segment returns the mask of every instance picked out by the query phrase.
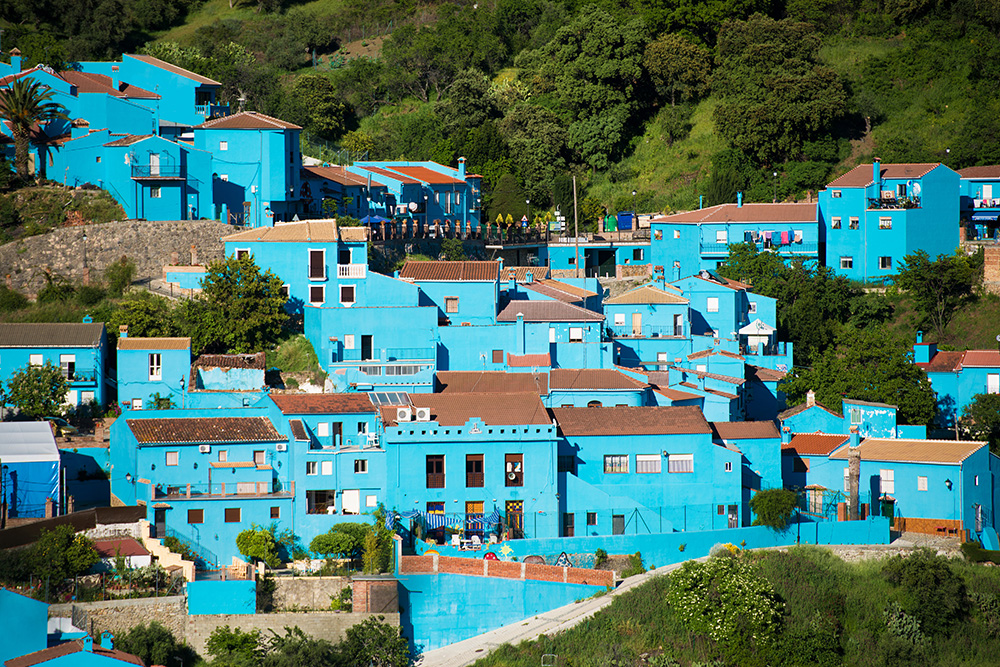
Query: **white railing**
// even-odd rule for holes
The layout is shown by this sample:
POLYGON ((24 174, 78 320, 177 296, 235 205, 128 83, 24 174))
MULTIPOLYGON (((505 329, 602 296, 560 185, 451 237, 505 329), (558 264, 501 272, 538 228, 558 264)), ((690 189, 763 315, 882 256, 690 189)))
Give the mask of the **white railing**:
POLYGON ((337 269, 338 278, 365 278, 367 265, 363 264, 338 264, 337 269))

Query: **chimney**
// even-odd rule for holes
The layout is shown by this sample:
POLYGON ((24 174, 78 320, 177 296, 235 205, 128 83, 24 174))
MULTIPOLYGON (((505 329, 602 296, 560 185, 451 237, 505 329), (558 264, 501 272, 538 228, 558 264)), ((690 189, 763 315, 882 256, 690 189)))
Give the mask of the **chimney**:
POLYGON ((699 210, 704 208, 704 195, 699 195, 699 210))
POLYGON ((815 392, 810 389, 806 395, 806 403, 807 407, 812 407, 816 405, 815 396, 815 392))
POLYGON ((782 445, 786 445, 790 443, 791 439, 791 427, 782 425, 781 430, 781 441, 782 445))
POLYGON ((873 182, 874 194, 872 198, 876 198, 880 197, 881 189, 881 166, 879 157, 875 157, 873 160, 873 182))
POLYGON ((93 638, 88 635, 82 638, 83 647, 83 651, 90 653, 94 652, 93 651, 93 638))
POLYGON ((916 343, 918 344, 922 343, 923 333, 919 329, 916 333, 916 343))
POLYGON ((119 326, 119 337, 122 338, 127 338, 128 336, 128 326, 129 325, 125 324, 119 326))
POLYGON ((466 157, 458 157, 458 179, 464 181, 466 178, 466 157))
POLYGON ((15 47, 10 52, 10 64, 14 74, 21 72, 22 62, 21 53, 19 49, 15 47))
POLYGON ((525 355, 525 325, 523 313, 518 312, 517 315, 515 350, 517 355, 525 355))
POLYGON ((512 270, 509 275, 508 284, 507 290, 509 291, 508 298, 512 297, 516 290, 516 275, 512 270))
POLYGON ((738 208, 742 208, 743 202, 743 192, 741 191, 737 193, 737 204, 738 208))
POLYGON ((108 651, 113 650, 114 647, 113 644, 114 637, 112 633, 108 631, 101 632, 101 647, 108 651))
POLYGON ((111 76, 112 86, 117 92, 119 89, 119 65, 111 65, 111 76))
POLYGON ((852 426, 849 433, 850 439, 850 447, 853 448, 859 447, 860 443, 860 435, 857 426, 852 426))
POLYGON ((530 284, 534 282, 533 272, 532 271, 528 271, 527 273, 526 271, 526 280, 525 282, 530 284))

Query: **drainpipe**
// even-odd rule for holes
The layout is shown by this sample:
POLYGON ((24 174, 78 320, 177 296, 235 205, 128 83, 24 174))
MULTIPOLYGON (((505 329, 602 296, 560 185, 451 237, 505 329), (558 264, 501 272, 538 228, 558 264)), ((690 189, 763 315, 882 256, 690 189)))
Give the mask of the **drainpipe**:
POLYGON ((517 315, 515 348, 518 355, 524 355, 525 351, 525 326, 523 313, 518 312, 517 315))

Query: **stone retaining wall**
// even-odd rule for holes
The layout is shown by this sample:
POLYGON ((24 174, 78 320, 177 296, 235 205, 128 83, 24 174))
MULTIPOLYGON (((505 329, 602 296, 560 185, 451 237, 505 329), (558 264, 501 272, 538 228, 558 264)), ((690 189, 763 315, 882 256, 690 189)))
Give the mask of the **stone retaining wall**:
POLYGON ((212 220, 172 221, 128 221, 60 228, 46 234, 22 239, 0 246, 0 276, 14 288, 33 297, 45 284, 44 274, 46 270, 78 282, 84 281, 84 258, 90 283, 102 281, 105 267, 127 255, 137 266, 136 280, 160 278, 164 264, 206 263, 224 256, 224 244, 221 237, 235 231, 233 227, 212 220))
POLYGON ((273 601, 276 610, 285 611, 320 610, 330 610, 331 604, 331 597, 339 597, 342 589, 351 585, 350 579, 346 577, 276 577, 274 580, 276 584, 273 601))
POLYGON ((180 640, 185 637, 186 600, 185 596, 169 596, 169 597, 117 600, 83 603, 53 604, 49 608, 49 617, 69 617, 79 624, 82 620, 88 627, 80 627, 95 637, 105 630, 117 635, 123 634, 136 625, 145 625, 155 621, 167 628, 180 640))

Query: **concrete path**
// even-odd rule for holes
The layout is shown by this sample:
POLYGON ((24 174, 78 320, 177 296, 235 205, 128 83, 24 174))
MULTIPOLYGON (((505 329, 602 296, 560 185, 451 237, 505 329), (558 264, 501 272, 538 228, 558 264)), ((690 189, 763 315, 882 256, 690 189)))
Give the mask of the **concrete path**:
MULTIPOLYGON (((543 635, 552 635, 569 629, 592 616, 612 602, 613 598, 624 593, 656 576, 660 576, 682 567, 680 563, 663 567, 625 579, 613 592, 603 596, 569 604, 553 610, 444 647, 425 652, 416 663, 420 667, 465 667, 482 658, 501 645, 507 643, 515 645, 524 641, 532 641, 543 635)), ((706 557, 695 560, 705 561, 706 557)))

